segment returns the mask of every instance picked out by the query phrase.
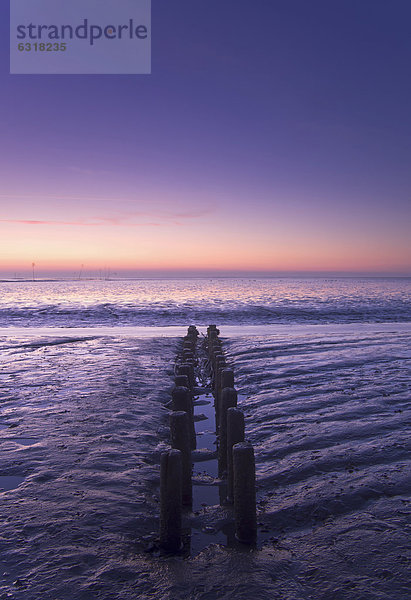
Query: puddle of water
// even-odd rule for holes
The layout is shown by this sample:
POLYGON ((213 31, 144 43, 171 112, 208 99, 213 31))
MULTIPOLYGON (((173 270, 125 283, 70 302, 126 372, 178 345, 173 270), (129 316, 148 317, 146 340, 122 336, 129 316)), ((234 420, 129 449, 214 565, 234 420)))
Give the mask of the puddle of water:
MULTIPOLYGON (((193 403, 194 406, 201 406, 208 405, 211 401, 212 403, 212 398, 211 400, 207 400, 203 399, 201 400, 195 400, 193 403)), ((209 397, 209 394, 207 394, 203 396, 209 397)), ((197 391, 198 395, 200 392, 197 391)))
POLYGON ((218 465, 216 459, 211 459, 204 461, 198 462, 194 464, 193 474, 198 474, 203 475, 205 474, 210 476, 215 479, 218 475, 218 465))
MULTIPOLYGON (((217 458, 212 458, 207 460, 194 462, 193 474, 194 478, 198 476, 202 483, 193 482, 193 511, 198 511, 203 509, 204 505, 209 506, 220 505, 220 500, 219 485, 214 481, 218 476, 218 463, 217 458)), ((207 418, 195 422, 195 427, 197 438, 197 444, 199 449, 205 449, 216 452, 216 431, 215 420, 214 397, 208 392, 200 394, 196 398, 194 406, 194 415, 201 414, 207 418)), ((211 542, 203 540, 203 547, 211 542)), ((217 541, 215 537, 213 539, 217 541)))
POLYGON ((220 502, 219 487, 218 485, 197 485, 193 484, 193 504, 192 508, 193 512, 201 511, 203 509, 212 506, 219 505, 220 502))
POLYGON ((205 448, 214 451, 216 450, 216 435, 215 431, 198 431, 197 425, 200 424, 196 422, 195 427, 197 439, 197 444, 199 448, 205 448))
POLYGON ((227 536, 221 531, 212 531, 208 532, 203 530, 193 530, 191 534, 191 550, 192 554, 197 554, 207 546, 212 544, 216 544, 227 545, 227 536))
POLYGON ((206 393, 207 394, 201 394, 196 398, 196 402, 194 406, 194 415, 201 415, 205 417, 198 421, 195 421, 195 429, 198 440, 198 448, 202 448, 210 450, 214 452, 216 449, 216 431, 215 418, 214 399, 210 394, 206 393))
POLYGON ((235 547, 240 550, 245 548, 235 539, 235 526, 234 522, 223 524, 222 528, 217 530, 210 526, 202 529, 192 529, 190 533, 191 539, 191 554, 193 555, 197 554, 202 550, 211 544, 219 544, 228 547, 235 547))
POLYGON ((28 437, 18 437, 14 438, 4 438, 10 441, 14 441, 16 443, 20 445, 26 446, 30 446, 35 444, 39 441, 37 439, 28 437))
POLYGON ((11 490, 16 488, 23 482, 25 478, 21 476, 0 476, 0 493, 3 492, 11 490))

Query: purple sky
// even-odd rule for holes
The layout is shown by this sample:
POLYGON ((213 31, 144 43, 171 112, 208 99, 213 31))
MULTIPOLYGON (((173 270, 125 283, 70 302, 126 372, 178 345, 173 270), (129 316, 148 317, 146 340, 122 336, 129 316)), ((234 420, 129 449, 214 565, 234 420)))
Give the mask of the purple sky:
POLYGON ((410 224, 411 220, 411 3, 407 0, 304 0, 210 1, 204 2, 154 0, 153 5, 152 76, 9 76, 8 9, 3 1, 0 10, 1 56, 0 273, 29 271, 33 260, 40 270, 76 270, 82 264, 91 271, 107 266, 132 273, 147 269, 203 270, 323 271, 411 274, 410 224))

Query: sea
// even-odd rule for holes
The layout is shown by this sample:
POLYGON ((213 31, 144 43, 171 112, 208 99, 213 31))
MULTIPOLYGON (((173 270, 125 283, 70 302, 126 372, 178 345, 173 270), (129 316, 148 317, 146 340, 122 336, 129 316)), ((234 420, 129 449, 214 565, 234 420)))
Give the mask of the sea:
MULTIPOLYGON (((0 281, 0 599, 31 600, 224 600, 410 600, 411 471, 410 467, 411 381, 411 278, 243 278, 222 278, 0 281), (233 542, 229 510, 205 494, 195 513, 184 515, 192 545, 178 556, 165 556, 158 548, 160 454, 169 447, 168 405, 173 384, 175 359, 188 326, 197 325, 201 340, 209 323, 218 325, 229 365, 234 369, 240 407, 245 412, 246 437, 254 446, 256 465, 258 540, 256 549, 233 542)), ((207 477, 218 490, 219 479, 213 472, 207 477)), ((202 481, 193 477, 201 501, 202 481)))

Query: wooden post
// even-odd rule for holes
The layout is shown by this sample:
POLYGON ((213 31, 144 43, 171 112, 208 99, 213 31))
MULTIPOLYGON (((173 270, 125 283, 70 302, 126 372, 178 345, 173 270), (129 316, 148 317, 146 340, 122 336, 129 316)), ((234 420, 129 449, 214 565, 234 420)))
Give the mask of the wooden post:
POLYGON ((219 381, 221 376, 220 374, 222 370, 226 367, 226 363, 224 357, 218 357, 214 371, 213 384, 214 397, 215 401, 216 415, 216 421, 217 429, 219 426, 220 407, 218 390, 219 388, 219 381))
POLYGON ((172 448, 180 450, 182 462, 182 503, 188 506, 192 506, 192 473, 191 450, 189 427, 189 416, 186 412, 179 411, 170 413, 170 422, 171 444, 172 448))
POLYGON ((227 501, 232 503, 234 494, 233 489, 233 453, 232 449, 235 444, 242 442, 244 442, 245 432, 245 421, 243 412, 237 408, 228 408, 227 413, 227 501))
POLYGON ((177 375, 175 378, 175 386, 178 387, 184 387, 189 388, 189 380, 187 376, 185 375, 177 375))
POLYGON ((222 391, 220 402, 219 431, 219 442, 218 451, 219 473, 220 477, 223 476, 227 469, 227 412, 229 408, 235 408, 237 405, 237 393, 235 389, 230 387, 226 387, 222 391))
MULTIPOLYGON (((176 386, 172 392, 172 407, 173 411, 182 411, 187 413, 188 417, 188 422, 190 438, 190 445, 191 449, 196 449, 196 436, 194 422, 194 414, 192 401, 190 392, 187 387, 176 386)), ((180 376, 178 377, 184 377, 186 380, 186 376, 180 376)))
POLYGON ((193 365, 188 363, 184 363, 176 366, 176 374, 179 375, 187 375, 189 380, 190 387, 191 391, 194 387, 195 380, 194 369, 193 365))
POLYGON ((161 454, 160 473, 160 545, 166 551, 175 553, 181 550, 182 544, 182 459, 180 450, 175 449, 161 454))
POLYGON ((236 537, 240 542, 251 545, 256 543, 257 537, 256 504, 255 477, 255 467, 254 450, 250 443, 243 442, 234 445, 233 450, 234 484, 234 504, 236 537))
POLYGON ((196 327, 197 326, 191 325, 188 327, 188 331, 187 334, 196 338, 199 336, 199 333, 196 327))
POLYGON ((225 365, 223 369, 219 371, 216 393, 218 398, 218 402, 220 403, 222 391, 225 388, 235 388, 234 381, 234 373, 232 369, 230 369, 225 365))
POLYGON ((182 356, 185 363, 186 362, 193 360, 194 360, 194 355, 192 350, 185 349, 184 348, 182 356))

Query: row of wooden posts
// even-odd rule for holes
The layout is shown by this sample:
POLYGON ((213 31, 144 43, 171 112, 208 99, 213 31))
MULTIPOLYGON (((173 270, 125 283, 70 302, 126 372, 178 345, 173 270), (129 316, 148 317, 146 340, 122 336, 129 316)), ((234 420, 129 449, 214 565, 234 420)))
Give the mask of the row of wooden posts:
MULTIPOLYGON (((233 505, 236 535, 238 542, 253 545, 256 541, 256 508, 254 451, 252 445, 245 441, 244 413, 237 407, 237 392, 234 386, 234 372, 227 364, 218 328, 211 324, 207 329, 207 335, 204 341, 204 348, 207 353, 215 408, 218 445, 218 463, 219 477, 227 480, 226 506, 233 505)), ((182 547, 182 507, 192 507, 192 462, 191 453, 196 447, 193 400, 195 393, 195 370, 199 332, 192 324, 183 340, 181 362, 176 363, 175 386, 172 392, 170 422, 170 441, 171 449, 161 455, 160 476, 160 546, 168 552, 179 552, 182 547)))

